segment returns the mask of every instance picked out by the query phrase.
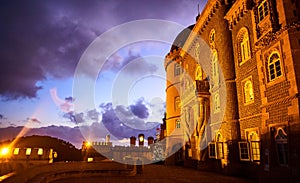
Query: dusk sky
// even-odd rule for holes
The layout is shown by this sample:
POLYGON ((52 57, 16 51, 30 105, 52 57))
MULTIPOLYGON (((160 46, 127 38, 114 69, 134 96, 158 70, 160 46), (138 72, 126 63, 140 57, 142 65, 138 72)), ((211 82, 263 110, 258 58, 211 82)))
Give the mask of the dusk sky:
MULTIPOLYGON (((75 70, 81 57, 90 44, 99 36, 116 26, 135 20, 152 19, 166 20, 174 22, 184 27, 194 24, 199 4, 201 11, 207 0, 142 0, 54 0, 50 1, 32 0, 17 1, 11 0, 1 1, 0 12, 0 107, 0 128, 11 126, 25 126, 33 128, 45 127, 50 125, 74 127, 83 125, 92 127, 97 124, 101 135, 93 138, 102 138, 104 134, 110 133, 117 138, 121 140, 132 135, 132 129, 145 130, 155 129, 163 116, 165 108, 165 83, 163 63, 164 56, 168 53, 171 44, 152 41, 134 43, 121 48, 108 58, 100 71, 96 81, 89 80, 88 75, 81 88, 94 91, 94 106, 87 106, 74 111, 75 104, 78 99, 73 94, 73 86, 75 70), (120 87, 125 80, 131 82, 127 90, 123 91, 120 87), (126 97, 119 100, 115 100, 121 93, 126 97), (90 83, 94 84, 95 88, 84 88, 90 83)), ((171 33, 174 40, 177 34, 171 33)), ((138 29, 135 34, 140 34, 138 29)), ((126 36, 126 32, 121 33, 126 36)))

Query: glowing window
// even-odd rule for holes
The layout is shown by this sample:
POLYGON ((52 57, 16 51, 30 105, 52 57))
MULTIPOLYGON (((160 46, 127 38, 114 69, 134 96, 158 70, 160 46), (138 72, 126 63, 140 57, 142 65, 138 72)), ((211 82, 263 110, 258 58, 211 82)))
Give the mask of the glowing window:
POLYGON ((217 157, 219 159, 223 159, 224 157, 224 152, 223 148, 224 150, 223 143, 223 138, 221 134, 219 132, 216 139, 216 143, 217 157))
POLYGON ((276 79, 281 76, 282 76, 281 66, 280 57, 278 53, 277 52, 273 52, 270 56, 268 62, 268 67, 269 81, 272 81, 276 79))
POLYGON ((202 80, 202 70, 200 66, 198 65, 196 70, 195 77, 196 80, 202 80))
POLYGON ((282 128, 280 128, 277 130, 277 134, 275 135, 276 145, 277 153, 278 163, 281 165, 287 166, 288 164, 288 152, 287 139, 287 135, 282 128))
POLYGON ((38 154, 39 155, 43 155, 43 148, 39 148, 38 151, 37 155, 38 154))
POLYGON ((250 79, 245 82, 244 83, 244 100, 246 104, 254 101, 254 97, 253 86, 251 81, 250 79))
POLYGON ((209 36, 209 43, 212 44, 215 42, 215 29, 212 29, 209 36))
POLYGON ((219 92, 216 92, 214 95, 214 112, 219 112, 220 110, 220 99, 219 92))
POLYGON ((218 54, 216 50, 213 50, 212 57, 212 83, 213 87, 215 87, 219 85, 219 75, 218 60, 218 54))
POLYGON ((27 148, 26 151, 26 155, 30 155, 31 153, 31 148, 27 148))
POLYGON ((250 45, 248 31, 246 30, 242 36, 241 43, 240 42, 241 52, 242 62, 247 61, 249 58, 250 60, 251 54, 250 45))
POLYGON ((259 22, 261 21, 268 15, 269 9, 267 0, 263 0, 265 1, 262 1, 258 7, 258 18, 259 22))
POLYGON ((253 161, 259 161, 260 159, 260 142, 258 136, 256 132, 252 132, 252 134, 251 132, 248 138, 249 141, 251 146, 251 156, 253 161))
POLYGON ((18 155, 19 153, 20 148, 19 150, 19 148, 15 148, 13 152, 14 155, 18 155))

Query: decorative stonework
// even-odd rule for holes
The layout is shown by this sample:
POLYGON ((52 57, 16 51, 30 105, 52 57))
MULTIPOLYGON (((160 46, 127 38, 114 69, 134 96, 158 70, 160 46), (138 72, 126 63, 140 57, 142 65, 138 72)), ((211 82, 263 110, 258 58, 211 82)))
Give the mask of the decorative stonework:
POLYGON ((278 40, 278 39, 283 32, 287 30, 291 30, 295 29, 300 28, 300 22, 295 22, 281 28, 279 31, 275 32, 270 32, 268 33, 264 36, 259 39, 255 44, 255 48, 254 52, 255 52, 261 49, 261 48, 269 46, 269 45, 278 40))
POLYGON ((240 1, 236 1, 233 5, 232 7, 227 14, 226 13, 225 19, 228 20, 229 29, 231 30, 236 23, 240 20, 249 9, 250 7, 248 5, 248 0, 244 0, 240 1))

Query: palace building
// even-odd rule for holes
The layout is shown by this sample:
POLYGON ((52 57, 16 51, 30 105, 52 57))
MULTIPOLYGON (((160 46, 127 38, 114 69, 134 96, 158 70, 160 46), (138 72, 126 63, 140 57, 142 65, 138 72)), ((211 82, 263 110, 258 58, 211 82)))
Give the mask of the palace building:
POLYGON ((299 109, 300 69, 300 2, 296 0, 209 0, 201 13, 197 16, 195 24, 186 28, 176 37, 170 51, 165 58, 165 68, 167 77, 166 92, 166 105, 165 128, 166 148, 168 152, 177 151, 166 159, 166 164, 177 164, 205 170, 218 171, 228 174, 248 176, 260 181, 274 182, 285 181, 292 182, 300 179, 300 128, 299 109))

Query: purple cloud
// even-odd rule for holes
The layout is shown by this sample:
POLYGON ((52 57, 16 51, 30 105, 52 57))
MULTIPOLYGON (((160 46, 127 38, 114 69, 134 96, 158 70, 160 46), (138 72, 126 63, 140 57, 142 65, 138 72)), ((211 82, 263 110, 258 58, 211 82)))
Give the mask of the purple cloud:
POLYGON ((183 1, 178 0, 166 1, 157 0, 149 1, 141 1, 137 0, 123 1, 116 0, 108 1, 103 1, 93 0, 86 2, 79 0, 51 1, 42 1, 36 0, 17 2, 5 0, 1 2, 0 11, 0 53, 1 57, 0 66, 0 94, 3 99, 9 100, 21 98, 33 98, 37 97, 37 92, 44 87, 39 82, 44 81, 50 78, 58 79, 72 77, 75 69, 80 57, 90 43, 99 35, 112 27, 132 20, 149 18, 171 20, 186 25, 190 24, 187 20, 193 22, 197 12, 197 3, 191 0, 183 1))
POLYGON ((141 74, 145 74, 145 72, 149 73, 153 73, 158 70, 157 66, 151 63, 145 61, 142 57, 138 51, 138 53, 134 52, 131 48, 127 52, 126 56, 122 56, 116 53, 105 63, 103 69, 107 71, 118 72, 122 70, 123 69, 127 74, 134 75, 141 74))
POLYGON ((130 109, 133 114, 138 117, 142 119, 144 119, 148 118, 149 114, 148 109, 145 104, 144 98, 140 98, 136 103, 137 104, 131 105, 130 104, 130 109))
POLYGON ((103 106, 102 121, 103 124, 109 132, 110 133, 114 136, 119 139, 128 138, 133 135, 136 136, 140 133, 144 133, 146 137, 147 136, 155 136, 156 128, 159 127, 160 123, 158 122, 145 122, 143 119, 135 117, 134 116, 130 111, 130 110, 123 106, 117 106, 114 109, 110 103, 107 104, 103 104, 100 106, 103 106))

